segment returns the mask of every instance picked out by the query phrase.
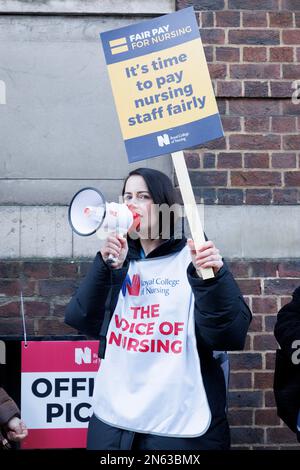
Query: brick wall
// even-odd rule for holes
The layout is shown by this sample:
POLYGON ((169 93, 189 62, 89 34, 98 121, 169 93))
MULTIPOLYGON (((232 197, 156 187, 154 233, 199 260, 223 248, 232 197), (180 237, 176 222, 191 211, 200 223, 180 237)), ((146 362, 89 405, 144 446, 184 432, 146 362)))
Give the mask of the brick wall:
POLYGON ((248 334, 244 352, 231 353, 231 366, 229 412, 233 445, 240 448, 249 448, 256 449, 261 448, 280 449, 299 448, 295 436, 281 421, 278 417, 273 392, 273 377, 275 358, 275 352, 277 345, 273 332, 278 310, 290 300, 290 294, 300 283, 300 260, 289 261, 281 260, 272 260, 248 261, 230 261, 230 267, 238 282, 253 313, 253 318, 248 334))
MULTIPOLYGON (((272 388, 276 342, 273 335, 273 328, 278 309, 290 299, 289 295, 300 282, 300 260, 290 261, 279 260, 248 261, 230 260, 230 267, 237 280, 254 315, 247 339, 244 352, 231 353, 231 367, 229 413, 233 446, 239 448, 298 448, 294 434, 287 429, 277 417, 272 388)), ((90 260, 52 260, 0 261, 0 292, 6 296, 0 299, 0 334, 21 335, 22 331, 19 297, 21 288, 23 289, 27 330, 27 334, 56 335, 75 334, 74 330, 63 323, 64 308, 80 279, 87 272, 90 260)))
POLYGON ((177 0, 178 9, 193 5, 196 10, 211 76, 213 80, 226 137, 196 150, 186 152, 186 159, 197 196, 207 204, 299 204, 300 170, 300 98, 298 105, 292 103, 291 98, 293 92, 292 83, 298 79, 300 88, 300 0, 219 0, 195 1, 177 0), (201 168, 201 175, 197 170, 201 168))

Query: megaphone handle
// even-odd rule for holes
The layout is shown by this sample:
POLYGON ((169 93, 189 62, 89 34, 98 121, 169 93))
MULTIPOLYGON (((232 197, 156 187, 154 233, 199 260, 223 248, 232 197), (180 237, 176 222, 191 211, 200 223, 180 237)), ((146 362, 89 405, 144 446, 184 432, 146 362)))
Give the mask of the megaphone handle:
POLYGON ((110 265, 118 261, 117 260, 112 254, 109 254, 109 255, 106 261, 106 264, 110 265))
MULTIPOLYGON (((106 261, 106 262, 109 266, 112 265, 112 264, 117 262, 118 258, 116 258, 111 254, 110 253, 106 261)), ((117 217, 116 222, 116 232, 118 235, 119 231, 119 220, 117 217)))

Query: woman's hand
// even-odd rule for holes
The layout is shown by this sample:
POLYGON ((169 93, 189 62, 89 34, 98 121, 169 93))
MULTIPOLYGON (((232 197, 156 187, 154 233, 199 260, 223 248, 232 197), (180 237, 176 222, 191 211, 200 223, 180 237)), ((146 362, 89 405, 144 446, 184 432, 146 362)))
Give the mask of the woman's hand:
POLYGON ((217 249, 212 241, 208 241, 204 243, 200 249, 196 251, 194 242, 192 239, 188 239, 187 242, 190 249, 193 264, 196 270, 200 270, 200 268, 213 268, 214 274, 216 274, 220 270, 223 265, 222 258, 218 249, 217 249))
POLYGON ((26 426, 24 422, 19 418, 17 417, 13 417, 13 418, 9 420, 6 426, 7 430, 6 435, 7 433, 7 439, 11 441, 18 442, 22 440, 28 435, 28 431, 26 426))
POLYGON ((104 261, 108 264, 114 269, 119 269, 122 267, 127 255, 128 251, 128 244, 126 238, 118 234, 110 234, 107 238, 100 252, 104 261), (109 255, 111 255, 115 258, 116 262, 110 262, 109 255))

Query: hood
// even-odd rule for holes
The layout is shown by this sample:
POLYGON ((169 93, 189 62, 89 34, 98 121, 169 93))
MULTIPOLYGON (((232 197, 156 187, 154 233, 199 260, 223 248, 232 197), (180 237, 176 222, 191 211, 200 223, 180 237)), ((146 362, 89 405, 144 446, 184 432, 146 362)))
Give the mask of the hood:
MULTIPOLYGON (((187 241, 185 237, 178 239, 171 237, 170 239, 166 240, 160 245, 152 251, 145 257, 146 259, 158 257, 175 253, 181 251, 185 246, 187 241)), ((131 260, 141 259, 141 245, 139 240, 133 240, 128 236, 128 245, 129 249, 128 254, 128 259, 131 260)))

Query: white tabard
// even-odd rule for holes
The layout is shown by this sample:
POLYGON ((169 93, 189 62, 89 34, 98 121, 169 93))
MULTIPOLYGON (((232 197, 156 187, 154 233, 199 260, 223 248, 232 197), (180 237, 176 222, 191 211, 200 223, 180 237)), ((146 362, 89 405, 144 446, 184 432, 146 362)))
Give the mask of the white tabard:
POLYGON ((138 432, 177 437, 192 437, 204 434, 210 425, 211 415, 202 378, 199 358, 196 345, 194 318, 194 297, 187 278, 186 270, 191 260, 187 245, 182 251, 168 256, 131 261, 128 273, 119 295, 118 301, 108 330, 106 354, 96 377, 93 400, 93 409, 96 416, 103 421, 113 426, 138 432))

